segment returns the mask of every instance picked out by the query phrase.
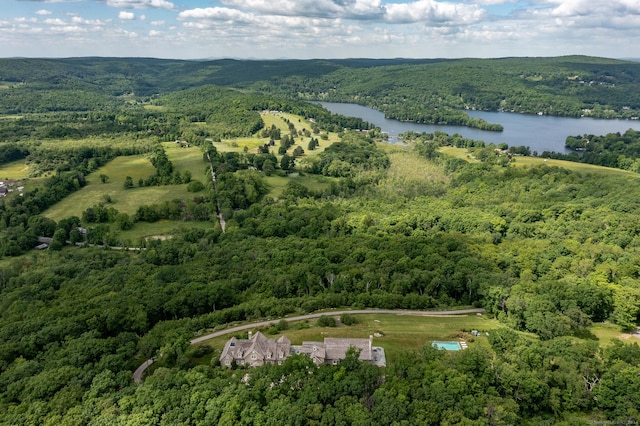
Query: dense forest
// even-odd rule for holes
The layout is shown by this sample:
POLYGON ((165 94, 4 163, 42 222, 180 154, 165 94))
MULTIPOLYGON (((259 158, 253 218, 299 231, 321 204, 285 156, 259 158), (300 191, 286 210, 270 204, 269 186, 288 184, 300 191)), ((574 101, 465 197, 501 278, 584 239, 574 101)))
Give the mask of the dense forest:
MULTIPOLYGON (((576 58, 438 61, 261 61, 248 68, 243 61, 186 62, 138 59, 0 60, 0 79, 7 83, 0 91, 0 166, 27 165, 35 184, 20 195, 13 192, 0 200, 0 424, 302 424, 524 424, 640 421, 640 347, 634 339, 601 341, 593 328, 606 322, 618 335, 637 329, 640 312, 640 181, 636 174, 599 170, 575 172, 561 167, 518 165, 525 148, 504 149, 442 133, 406 135, 407 146, 384 145, 379 131, 360 119, 338 116, 299 98, 359 101, 379 108, 405 98, 407 107, 438 104, 458 115, 461 108, 513 109, 514 103, 490 103, 522 84, 521 98, 554 103, 558 114, 573 115, 592 101, 621 116, 637 112, 637 65, 601 59, 576 58), (189 340, 205 330, 233 322, 273 318, 331 308, 445 309, 458 306, 482 307, 502 325, 487 337, 488 343, 452 354, 426 345, 399 353, 388 367, 381 369, 359 361, 353 352, 338 366, 316 366, 307 358, 294 356, 281 366, 231 370, 206 362, 189 340), (121 191, 187 185, 189 195, 140 206, 135 214, 121 213, 118 204, 87 205, 83 215, 52 219, 42 213, 89 184, 101 168, 119 157, 145 156, 153 173, 137 182, 130 177, 119 184, 121 191), (143 239, 135 251, 85 245, 119 245, 118 232, 161 220, 176 223, 169 239, 143 239), (164 150, 166 142, 194 145, 199 151, 199 174, 179 170, 164 150), (133 383, 132 371, 151 356, 159 359, 142 384, 133 383), (441 150, 445 145, 469 149, 476 162, 453 157, 441 150), (263 111, 274 111, 285 126, 266 126, 263 111), (244 139, 260 140, 254 149, 224 149, 244 139), (416 89, 421 74, 442 97, 416 89), (501 76, 502 89, 482 82, 488 72, 501 76), (273 176, 287 182, 277 197, 271 196, 273 176), (52 238, 48 250, 33 250, 42 236, 52 238), (447 68, 450 92, 444 97, 445 81, 434 78, 447 68), (390 84, 385 90, 374 84, 377 78, 390 84), (454 86, 464 80, 475 87, 454 86)), ((621 135, 572 137, 567 141, 594 164, 620 167, 621 158, 637 163, 637 131, 621 135), (616 164, 597 159, 615 153, 616 164)))
POLYGON ((505 111, 575 117, 624 118, 638 117, 640 108, 639 82, 640 78, 640 63, 580 56, 568 56, 552 58, 509 58, 495 59, 373 60, 369 59, 250 61, 229 60, 201 61, 186 61, 146 59, 86 58, 58 59, 0 59, 0 81, 10 87, 0 92, 0 113, 92 110, 97 106, 109 106, 131 96, 149 97, 208 84, 251 89, 265 94, 316 100, 359 103, 379 109, 391 118, 431 123, 463 125, 491 130, 501 130, 499 126, 468 117, 460 112, 466 109, 505 111))

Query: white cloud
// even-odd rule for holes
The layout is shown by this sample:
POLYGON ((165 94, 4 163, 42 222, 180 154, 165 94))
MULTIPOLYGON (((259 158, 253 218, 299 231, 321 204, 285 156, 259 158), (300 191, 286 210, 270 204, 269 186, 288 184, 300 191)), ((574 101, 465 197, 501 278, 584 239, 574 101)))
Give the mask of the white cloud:
POLYGON ((383 8, 380 0, 223 0, 222 3, 229 6, 251 11, 258 14, 268 15, 301 16, 329 18, 335 18, 340 17, 354 19, 369 19, 383 14, 383 8))
POLYGON ((66 22, 64 20, 57 18, 54 19, 50 18, 45 20, 44 19, 44 23, 50 25, 61 26, 66 25, 66 22))
POLYGON ((119 19, 124 20, 134 20, 135 18, 135 14, 132 12, 120 11, 118 17, 119 19))
POLYGON ((45 9, 40 9, 35 12, 35 14, 43 16, 49 15, 53 14, 53 12, 45 9))
POLYGON ((111 7, 129 9, 144 9, 151 8, 166 9, 171 10, 175 9, 175 5, 171 2, 164 0, 105 0, 107 5, 111 7))
POLYGON ((108 20, 92 19, 85 19, 78 16, 75 16, 71 17, 71 23, 79 25, 98 26, 102 26, 106 25, 109 21, 108 20))
POLYGON ((161 26, 165 25, 165 21, 163 20, 157 20, 155 21, 151 21, 150 24, 154 26, 161 26))
POLYGON ((200 20, 227 21, 251 21, 253 16, 252 14, 246 13, 235 9, 216 7, 212 8, 198 8, 181 12, 177 15, 179 20, 195 19, 200 20))
POLYGON ((438 2, 433 0, 419 0, 411 3, 395 4, 387 4, 386 10, 385 20, 390 23, 396 23, 396 24, 421 22, 437 24, 457 24, 477 22, 485 16, 486 11, 478 6, 455 3, 438 2))

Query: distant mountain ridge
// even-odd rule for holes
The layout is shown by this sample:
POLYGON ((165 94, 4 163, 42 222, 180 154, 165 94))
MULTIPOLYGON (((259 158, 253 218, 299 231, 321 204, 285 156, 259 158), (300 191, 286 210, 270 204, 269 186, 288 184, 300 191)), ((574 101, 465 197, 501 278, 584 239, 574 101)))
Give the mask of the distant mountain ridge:
POLYGON ((133 96, 139 99, 205 85, 218 85, 301 99, 359 103, 384 111, 390 117, 415 121, 451 123, 447 110, 481 109, 568 116, 579 116, 586 113, 599 117, 631 118, 640 108, 640 62, 582 56, 563 56, 546 58, 446 59, 373 59, 367 58, 292 60, 251 60, 223 59, 194 61, 148 58, 119 58, 97 57, 52 59, 34 59, 24 58, 0 59, 0 81, 5 89, 0 97, 0 105, 15 90, 20 90, 22 95, 29 91, 87 91, 110 98, 133 96), (25 82, 19 89, 10 85, 25 82), (434 117, 443 111, 445 116, 434 117))

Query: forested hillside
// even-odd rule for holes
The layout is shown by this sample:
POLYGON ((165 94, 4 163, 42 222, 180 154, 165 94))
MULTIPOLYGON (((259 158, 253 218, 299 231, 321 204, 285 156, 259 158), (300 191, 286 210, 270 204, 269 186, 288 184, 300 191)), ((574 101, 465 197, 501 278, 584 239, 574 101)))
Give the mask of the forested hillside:
MULTIPOLYGON (((456 72, 477 67, 476 87, 474 105, 505 94, 481 79, 499 70, 529 89, 521 95, 567 100, 567 111, 584 106, 582 79, 616 79, 616 85, 593 93, 626 87, 625 107, 615 114, 634 113, 635 65, 591 58, 442 61, 282 61, 247 64, 239 61, 195 62, 112 59, 43 60, 32 76, 26 72, 37 60, 1 60, 0 175, 7 189, 0 205, 0 424, 328 424, 524 424, 640 421, 640 346, 632 335, 640 317, 640 180, 636 173, 585 167, 581 173, 547 165, 522 166, 520 153, 439 133, 408 135, 406 147, 384 144, 380 131, 359 119, 338 116, 294 96, 304 84, 309 99, 334 86, 324 97, 344 101, 367 85, 365 76, 394 74, 397 88, 378 89, 361 102, 391 105, 392 100, 420 96, 438 101, 425 90, 400 88, 420 81, 410 68, 434 79, 447 67, 456 72), (390 346, 389 366, 381 369, 358 361, 354 353, 337 366, 316 366, 307 358, 294 356, 281 366, 230 370, 218 366, 216 346, 190 346, 189 340, 209 329, 231 323, 305 313, 330 308, 445 309, 462 306, 483 307, 499 326, 474 340, 467 329, 442 338, 468 338, 470 348, 456 353, 435 350, 420 334, 410 336, 403 350, 390 346), (101 202, 82 203, 82 215, 51 215, 51 208, 90 188, 101 202), (151 356, 158 359, 142 384, 133 384, 132 371, 151 356), (441 150, 446 144, 472 149, 465 159, 449 156, 441 150), (46 250, 34 250, 40 237, 52 237, 46 250), (231 88, 201 82, 243 86, 231 88)), ((602 145, 635 163, 638 158, 632 144, 604 135, 572 140, 582 148, 602 145)), ((284 330, 273 326, 264 332, 279 335, 284 330)), ((441 96, 448 108, 461 107, 441 96)), ((431 87, 444 90, 444 81, 431 87)))
POLYGON ((129 95, 147 97, 207 84, 248 88, 272 95, 343 102, 354 102, 374 107, 386 113, 388 117, 421 122, 463 125, 499 131, 499 127, 459 113, 464 109, 499 110, 575 117, 586 116, 609 118, 638 116, 640 108, 640 63, 579 56, 553 58, 529 58, 426 60, 313 60, 249 61, 227 60, 205 61, 180 61, 148 59, 83 58, 69 59, 0 59, 0 83, 9 86, 0 93, 0 112, 13 113, 75 109, 90 109, 92 105, 104 105, 129 95))

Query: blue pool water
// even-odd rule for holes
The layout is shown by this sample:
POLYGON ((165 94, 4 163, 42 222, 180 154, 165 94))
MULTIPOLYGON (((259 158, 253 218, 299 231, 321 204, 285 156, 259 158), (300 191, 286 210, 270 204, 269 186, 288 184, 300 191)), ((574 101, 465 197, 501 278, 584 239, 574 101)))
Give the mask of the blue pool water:
POLYGON ((455 351, 461 350, 460 344, 457 342, 452 341, 450 342, 443 342, 436 341, 432 342, 432 344, 435 348, 441 349, 455 351))

